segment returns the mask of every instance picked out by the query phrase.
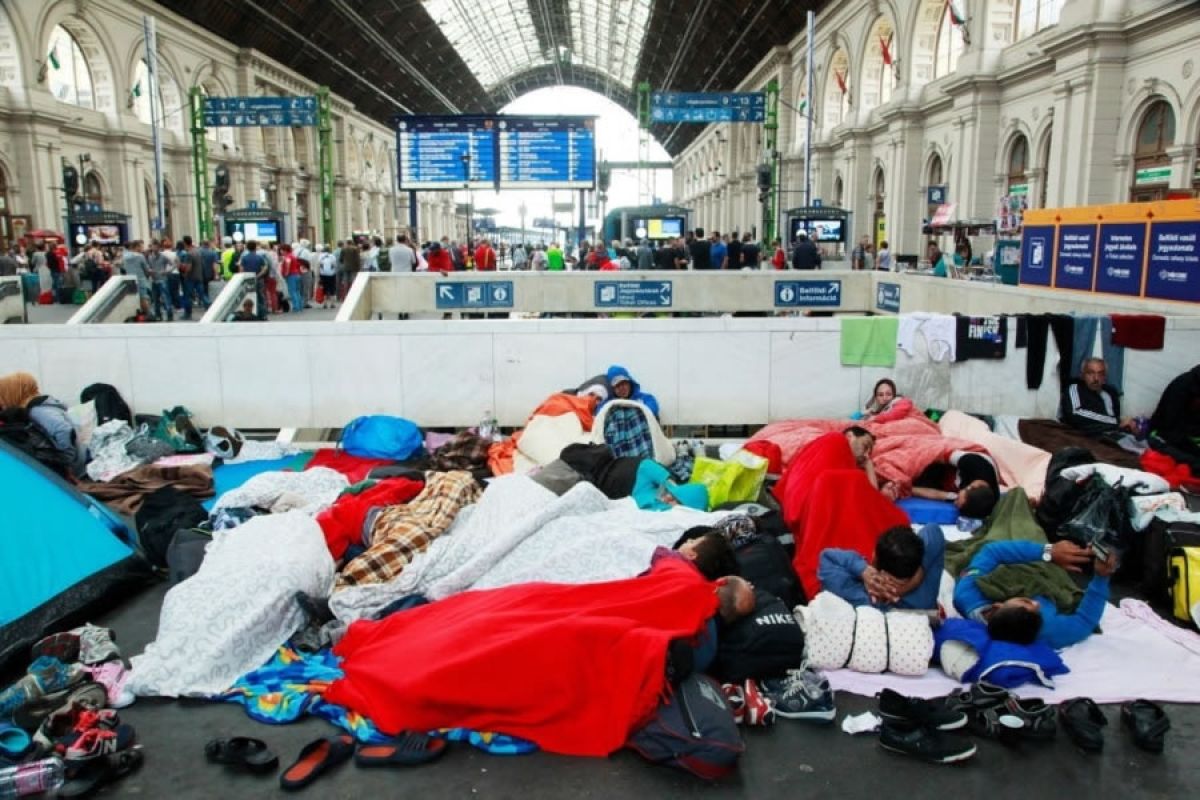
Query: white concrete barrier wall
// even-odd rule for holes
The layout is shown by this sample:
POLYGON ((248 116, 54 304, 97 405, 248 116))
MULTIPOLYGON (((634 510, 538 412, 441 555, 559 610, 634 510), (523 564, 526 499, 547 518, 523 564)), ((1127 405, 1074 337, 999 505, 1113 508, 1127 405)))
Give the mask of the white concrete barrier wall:
POLYGON ((113 323, 120 323, 137 313, 140 308, 140 301, 136 278, 126 275, 116 275, 107 280, 93 296, 73 315, 66 322, 67 326, 113 323))
MULTIPOLYGON (((931 364, 922 346, 914 359, 899 352, 894 369, 840 366, 840 318, 711 318, 602 320, 498 320, 232 325, 0 326, 0 374, 22 369, 37 375, 44 390, 71 402, 87 384, 99 381, 115 384, 138 412, 156 412, 181 403, 192 410, 202 426, 224 424, 245 427, 339 427, 358 414, 385 413, 406 416, 425 426, 471 426, 489 409, 507 426, 521 425, 530 411, 551 392, 576 384, 616 363, 623 364, 659 399, 665 424, 756 424, 789 418, 843 416, 862 406, 876 379, 890 375, 920 405, 997 414, 1052 417, 1057 407, 1056 352, 1051 336, 1041 390, 1025 389, 1025 351, 1010 347, 1006 360, 931 364)), ((1164 351, 1125 351, 1125 411, 1149 414, 1169 379, 1195 364, 1200 353, 1200 318, 1170 318, 1164 351)))

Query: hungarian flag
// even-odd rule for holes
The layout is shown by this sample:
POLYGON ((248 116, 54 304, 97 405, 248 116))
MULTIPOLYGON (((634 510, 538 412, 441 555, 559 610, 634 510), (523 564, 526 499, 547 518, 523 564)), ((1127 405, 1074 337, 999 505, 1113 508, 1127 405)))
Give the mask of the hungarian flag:
POLYGON ((54 69, 59 69, 61 65, 57 55, 57 49, 55 48, 50 51, 47 57, 49 62, 54 69))
POLYGON ((946 6, 952 23, 957 26, 963 25, 966 21, 966 19, 956 6, 953 0, 947 0, 946 6))
POLYGON ((844 74, 842 72, 835 70, 835 78, 842 94, 845 94, 847 91, 847 87, 844 74))
POLYGON ((893 57, 889 47, 889 40, 880 37, 880 46, 883 63, 887 66, 893 66, 893 57))

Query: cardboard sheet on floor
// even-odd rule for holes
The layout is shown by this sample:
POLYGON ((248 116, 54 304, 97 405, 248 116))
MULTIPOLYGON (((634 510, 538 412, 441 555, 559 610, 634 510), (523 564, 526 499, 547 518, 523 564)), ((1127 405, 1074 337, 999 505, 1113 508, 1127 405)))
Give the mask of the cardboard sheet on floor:
MULTIPOLYGON (((1200 637, 1190 637, 1195 643, 1190 647, 1176 642, 1131 611, 1109 604, 1101 621, 1103 633, 1062 651, 1062 657, 1072 672, 1056 679, 1054 689, 1028 684, 1014 690, 1018 696, 1040 698, 1051 704, 1077 697, 1089 697, 1099 703, 1115 703, 1141 698, 1162 702, 1200 703, 1200 685, 1191 677, 1200 674, 1200 637)), ((826 673, 834 690, 871 697, 884 688, 890 688, 909 696, 929 698, 944 696, 963 687, 934 666, 922 677, 907 677, 890 674, 866 674, 843 669, 826 673)))

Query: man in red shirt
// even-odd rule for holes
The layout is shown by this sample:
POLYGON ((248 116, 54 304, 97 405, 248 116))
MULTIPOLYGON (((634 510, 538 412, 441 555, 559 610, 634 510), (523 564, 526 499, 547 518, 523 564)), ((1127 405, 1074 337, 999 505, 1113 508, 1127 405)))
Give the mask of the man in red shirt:
POLYGON ((476 249, 474 255, 475 269, 478 271, 496 271, 496 255, 488 240, 484 237, 476 249))

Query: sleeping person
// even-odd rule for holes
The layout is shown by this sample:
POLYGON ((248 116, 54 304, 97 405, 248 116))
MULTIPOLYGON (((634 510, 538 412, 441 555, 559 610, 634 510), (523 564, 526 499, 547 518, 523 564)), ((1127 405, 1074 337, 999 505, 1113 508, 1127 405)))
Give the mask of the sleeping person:
POLYGON ((908 526, 897 526, 885 531, 876 543, 873 558, 869 561, 856 550, 828 548, 821 552, 818 577, 823 588, 855 606, 869 605, 884 611, 894 609, 935 609, 944 565, 945 540, 939 525, 929 524, 916 533, 908 526))
POLYGON ((999 480, 995 464, 989 456, 980 453, 958 450, 952 452, 947 462, 935 462, 925 469, 913 482, 912 496, 934 500, 952 501, 962 517, 984 519, 990 515, 999 498, 999 480))

